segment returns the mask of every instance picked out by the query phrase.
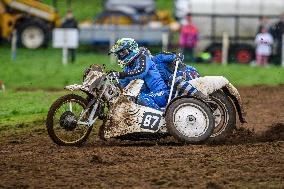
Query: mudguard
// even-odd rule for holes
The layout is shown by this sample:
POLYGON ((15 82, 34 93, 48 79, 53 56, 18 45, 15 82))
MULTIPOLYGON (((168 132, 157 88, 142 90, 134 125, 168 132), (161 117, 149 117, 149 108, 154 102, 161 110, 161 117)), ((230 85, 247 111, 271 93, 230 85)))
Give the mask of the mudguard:
POLYGON ((228 84, 229 84, 229 82, 225 77, 221 76, 204 76, 206 77, 202 77, 191 80, 188 82, 192 85, 199 91, 206 96, 207 96, 211 94, 217 90, 218 90, 222 88, 228 84))
POLYGON ((73 84, 74 85, 69 85, 64 87, 64 89, 71 91, 84 90, 84 89, 83 85, 73 84))
POLYGON ((229 96, 232 100, 233 101, 238 113, 239 119, 241 123, 247 123, 246 118, 246 114, 244 110, 244 107, 242 103, 241 97, 237 89, 230 83, 228 84, 224 87, 222 89, 225 93, 225 94, 229 96))
MULTIPOLYGON (((238 91, 225 77, 221 76, 204 76, 206 77, 202 77, 194 79, 189 81, 189 83, 193 86, 200 92, 201 92, 201 95, 197 93, 192 95, 191 97, 193 97, 203 101, 210 97, 208 96, 218 90, 222 89, 224 91, 226 95, 230 97, 234 103, 235 106, 238 113, 239 119, 241 123, 246 123, 244 108, 241 99, 240 95, 238 91)), ((179 98, 183 98, 185 96, 181 96, 173 99, 168 105, 168 106, 175 100, 179 98)))
POLYGON ((69 91, 74 91, 79 90, 94 95, 94 90, 95 88, 99 89, 100 88, 102 84, 100 84, 102 80, 104 80, 106 76, 105 75, 103 72, 98 71, 94 70, 90 70, 84 80, 82 85, 75 84, 66 86, 65 87, 64 89, 71 90, 69 91))

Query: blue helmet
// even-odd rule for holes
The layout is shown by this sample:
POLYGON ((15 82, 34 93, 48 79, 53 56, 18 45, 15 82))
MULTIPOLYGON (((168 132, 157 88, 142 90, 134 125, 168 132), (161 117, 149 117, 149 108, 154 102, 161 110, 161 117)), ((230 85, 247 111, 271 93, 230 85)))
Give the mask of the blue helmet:
POLYGON ((119 64, 123 67, 133 61, 140 53, 137 42, 134 39, 130 38, 122 38, 118 40, 111 49, 109 53, 109 54, 114 53, 116 57, 117 56, 119 64))

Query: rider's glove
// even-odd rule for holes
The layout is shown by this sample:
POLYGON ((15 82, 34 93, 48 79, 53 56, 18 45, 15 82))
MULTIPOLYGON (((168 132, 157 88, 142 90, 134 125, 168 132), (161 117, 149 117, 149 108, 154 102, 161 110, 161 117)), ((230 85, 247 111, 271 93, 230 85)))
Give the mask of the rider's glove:
POLYGON ((177 53, 176 55, 176 59, 179 59, 182 63, 184 59, 184 55, 181 53, 177 53))
POLYGON ((177 53, 176 56, 176 60, 177 60, 181 61, 179 62, 179 66, 178 69, 180 70, 184 70, 186 68, 186 64, 183 62, 184 58, 184 55, 181 53, 177 53))
POLYGON ((110 72, 108 75, 109 77, 114 78, 118 78, 119 80, 120 76, 119 72, 110 72))

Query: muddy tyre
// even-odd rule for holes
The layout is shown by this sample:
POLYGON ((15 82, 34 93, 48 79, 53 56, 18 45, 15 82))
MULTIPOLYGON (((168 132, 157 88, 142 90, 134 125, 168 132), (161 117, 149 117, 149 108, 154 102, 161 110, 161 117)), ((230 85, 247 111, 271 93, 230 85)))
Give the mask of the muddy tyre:
MULTIPOLYGON (((48 133, 53 142, 59 145, 68 146, 78 146, 85 142, 90 134, 92 127, 85 125, 81 125, 77 123, 78 119, 88 104, 87 100, 80 96, 73 94, 68 94, 61 97, 56 100, 51 106, 48 113, 46 121, 46 125, 48 133)), ((85 120, 80 120, 83 121, 85 120)))
POLYGON ((213 108, 213 113, 215 122, 215 126, 212 135, 210 136, 210 140, 214 141, 218 141, 223 140, 233 132, 233 131, 236 127, 236 111, 233 103, 229 97, 223 92, 219 90, 210 95, 211 102, 210 100, 209 102, 211 105, 212 110, 213 108))
POLYGON ((193 98, 184 98, 174 101, 168 108, 166 114, 166 120, 167 128, 170 134, 174 136, 177 140, 188 143, 197 144, 202 142, 209 138, 213 131, 214 127, 214 120, 211 109, 208 106, 208 105, 201 101, 193 98))

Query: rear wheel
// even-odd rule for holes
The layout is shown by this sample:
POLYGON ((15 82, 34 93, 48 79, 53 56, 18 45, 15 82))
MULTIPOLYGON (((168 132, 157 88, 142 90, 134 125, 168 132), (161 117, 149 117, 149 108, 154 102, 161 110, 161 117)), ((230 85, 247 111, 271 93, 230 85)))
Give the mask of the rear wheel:
POLYGON ((207 46, 206 52, 210 53, 212 58, 212 61, 216 63, 221 63, 222 61, 222 45, 218 43, 215 43, 211 44, 208 48, 207 46))
POLYGON ((253 49, 248 47, 249 46, 239 45, 241 46, 237 47, 233 50, 233 54, 232 61, 235 62, 242 64, 249 64, 253 59, 254 54, 253 49))
POLYGON ((230 99, 225 93, 220 90, 218 90, 210 95, 210 101, 208 101, 209 104, 213 110, 213 114, 215 119, 215 126, 212 134, 209 139, 216 141, 225 139, 228 135, 232 133, 236 126, 236 113, 235 108, 233 103, 230 99))
MULTIPOLYGON (((48 133, 51 138, 56 144, 61 145, 76 146, 81 144, 86 141, 92 129, 92 126, 90 127, 86 125, 78 123, 79 118, 85 109, 88 103, 86 99, 85 99, 80 96, 73 94, 70 94, 63 96, 56 100, 52 105, 49 110, 47 117, 46 124, 48 133)), ((87 120, 88 114, 79 121, 83 122, 87 120)))
POLYGON ((216 49, 218 48, 215 49, 211 52, 213 57, 213 62, 220 63, 222 62, 222 49, 216 49))
POLYGON ((166 118, 167 128, 170 134, 171 134, 178 140, 190 143, 199 143, 204 141, 211 136, 214 126, 214 121, 212 113, 209 107, 203 102, 199 100, 191 98, 182 98, 184 99, 179 99, 172 103, 169 107, 166 114, 166 118))

